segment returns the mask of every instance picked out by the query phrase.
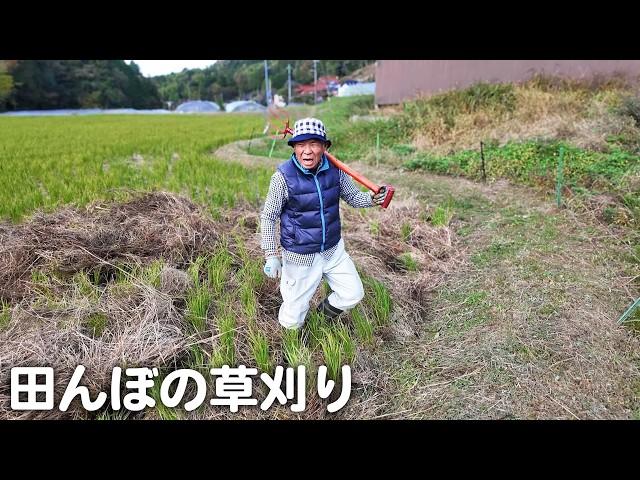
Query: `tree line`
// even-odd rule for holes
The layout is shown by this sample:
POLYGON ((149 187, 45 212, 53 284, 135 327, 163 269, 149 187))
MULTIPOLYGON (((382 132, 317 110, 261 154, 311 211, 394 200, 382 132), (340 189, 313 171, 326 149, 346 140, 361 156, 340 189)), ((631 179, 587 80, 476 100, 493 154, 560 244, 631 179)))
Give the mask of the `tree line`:
POLYGON ((162 102, 156 86, 150 79, 144 77, 135 63, 128 64, 122 60, 6 60, 0 62, 0 109, 5 110, 76 108, 128 108, 145 109, 162 107, 162 102))
MULTIPOLYGON (((134 62, 128 64, 123 60, 0 60, 0 111, 13 110, 79 108, 129 108, 144 109, 173 107, 185 100, 209 100, 221 104, 240 99, 265 101, 265 91, 264 60, 221 60, 206 69, 186 69, 179 73, 149 78, 144 77, 134 62)), ((268 63, 272 92, 287 98, 287 65, 291 66, 292 86, 312 83, 314 78, 313 61, 289 60, 273 60, 268 63)), ((320 60, 317 64, 317 77, 328 75, 346 76, 370 64, 374 60, 320 60)))

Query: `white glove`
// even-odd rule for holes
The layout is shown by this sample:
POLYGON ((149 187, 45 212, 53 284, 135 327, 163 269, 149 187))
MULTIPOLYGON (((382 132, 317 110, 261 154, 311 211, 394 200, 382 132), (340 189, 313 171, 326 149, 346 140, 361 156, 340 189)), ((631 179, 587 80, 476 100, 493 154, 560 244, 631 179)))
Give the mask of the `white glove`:
POLYGON ((264 272, 268 277, 273 278, 280 278, 282 269, 281 263, 279 257, 275 256, 272 256, 267 258, 264 268, 264 272))
POLYGON ((385 188, 382 192, 375 194, 374 195, 371 191, 372 197, 372 203, 375 205, 382 205, 387 194, 388 190, 385 188))

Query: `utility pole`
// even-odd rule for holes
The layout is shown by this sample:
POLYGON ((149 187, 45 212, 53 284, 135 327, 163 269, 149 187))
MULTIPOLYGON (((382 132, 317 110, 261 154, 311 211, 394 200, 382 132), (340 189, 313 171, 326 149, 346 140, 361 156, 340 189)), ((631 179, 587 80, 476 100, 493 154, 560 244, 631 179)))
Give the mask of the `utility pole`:
POLYGON ((314 104, 318 103, 317 102, 317 64, 318 60, 313 60, 314 66, 314 104))
POLYGON ((271 93, 270 90, 270 84, 268 74, 268 61, 266 60, 264 61, 265 75, 265 82, 266 98, 266 102, 267 108, 270 104, 271 93))
POLYGON ((287 67, 288 73, 288 100, 287 104, 288 106, 291 102, 291 66, 289 63, 287 67))

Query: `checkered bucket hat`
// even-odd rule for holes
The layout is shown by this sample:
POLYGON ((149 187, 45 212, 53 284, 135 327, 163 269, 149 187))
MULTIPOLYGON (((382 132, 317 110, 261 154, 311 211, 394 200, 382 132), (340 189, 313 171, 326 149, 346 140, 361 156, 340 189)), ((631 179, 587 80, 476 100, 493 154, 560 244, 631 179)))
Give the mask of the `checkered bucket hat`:
POLYGON ((327 147, 331 146, 331 141, 327 139, 325 127, 321 120, 314 118, 304 118, 295 122, 294 127, 294 133, 292 138, 287 142, 291 147, 297 142, 299 142, 311 139, 318 139, 326 142, 327 147))

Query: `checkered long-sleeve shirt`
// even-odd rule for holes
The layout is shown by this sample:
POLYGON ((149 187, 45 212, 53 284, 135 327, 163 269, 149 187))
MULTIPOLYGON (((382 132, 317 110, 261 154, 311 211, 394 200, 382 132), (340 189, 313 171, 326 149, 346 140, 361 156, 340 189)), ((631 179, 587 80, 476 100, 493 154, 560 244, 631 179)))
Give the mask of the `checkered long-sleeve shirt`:
MULTIPOLYGON (((261 247, 264 251, 265 257, 276 256, 278 252, 275 235, 275 228, 276 220, 280 217, 282 210, 288 199, 288 189, 284 177, 280 171, 276 171, 271 178, 268 194, 261 215, 261 247)), ((373 206, 371 194, 360 191, 353 182, 352 178, 340 170, 340 197, 353 207, 358 208, 365 208, 373 206)), ((300 254, 282 249, 283 258, 288 262, 300 265, 311 266, 315 254, 300 254)), ((329 260, 337 247, 337 245, 321 253, 325 259, 329 260)))

